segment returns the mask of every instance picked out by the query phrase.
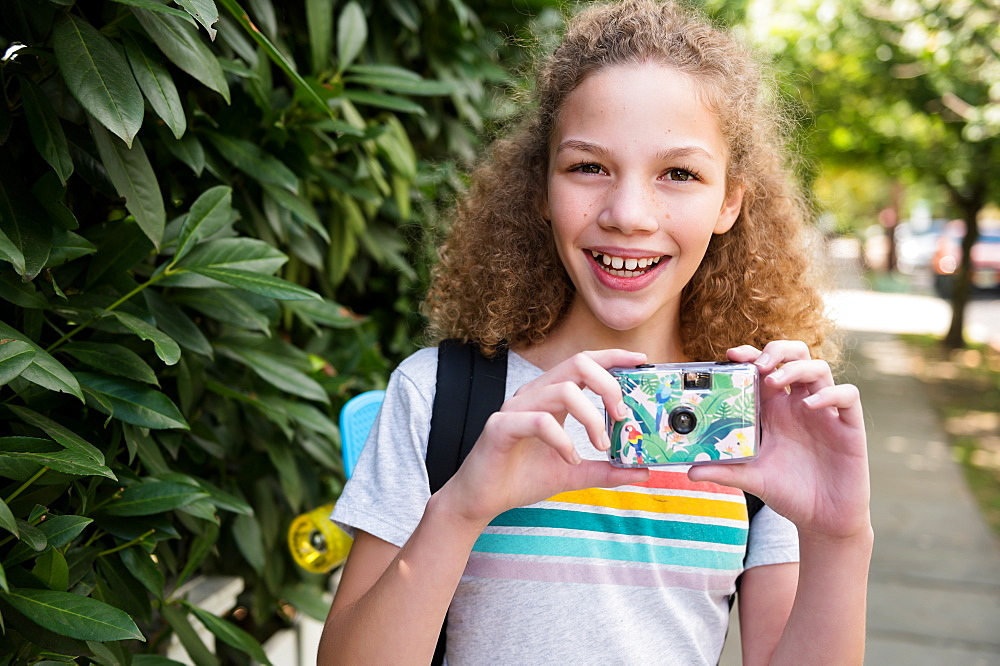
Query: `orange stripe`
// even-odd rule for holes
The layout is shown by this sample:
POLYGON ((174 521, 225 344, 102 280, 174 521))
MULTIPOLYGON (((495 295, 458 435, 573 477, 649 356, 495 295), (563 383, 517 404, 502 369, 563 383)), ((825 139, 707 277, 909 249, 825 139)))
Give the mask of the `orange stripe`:
POLYGON ((616 490, 594 488, 585 490, 562 493, 552 497, 547 501, 604 507, 623 510, 644 511, 655 513, 686 515, 747 521, 747 513, 745 503, 722 500, 716 500, 665 495, 654 495, 616 490))

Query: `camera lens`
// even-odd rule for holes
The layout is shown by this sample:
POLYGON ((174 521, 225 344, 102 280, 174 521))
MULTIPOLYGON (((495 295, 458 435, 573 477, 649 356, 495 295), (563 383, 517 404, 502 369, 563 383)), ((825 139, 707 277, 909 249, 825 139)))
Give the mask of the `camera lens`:
POLYGON ((683 435, 691 433, 695 428, 697 424, 697 420, 696 416, 691 408, 686 406, 680 406, 673 410, 669 417, 669 424, 672 430, 677 433, 683 435))

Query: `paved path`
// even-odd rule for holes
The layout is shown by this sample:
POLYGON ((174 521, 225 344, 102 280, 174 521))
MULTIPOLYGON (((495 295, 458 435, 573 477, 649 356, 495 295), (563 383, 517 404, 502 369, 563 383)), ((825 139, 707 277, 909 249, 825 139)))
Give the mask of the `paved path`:
POLYGON ((965 484, 961 468, 950 458, 946 435, 923 387, 910 373, 902 344, 892 334, 854 333, 846 379, 860 386, 866 410, 872 484, 872 516, 876 539, 869 584, 867 664, 939 665, 1000 664, 1000 545, 983 520, 965 484))
MULTIPOLYGON (((841 261, 837 280, 842 288, 828 297, 829 310, 848 337, 844 380, 859 385, 866 412, 872 483, 872 516, 876 539, 869 583, 867 665, 1000 665, 1000 543, 987 527, 966 486, 961 469, 950 457, 946 435, 924 388, 913 375, 897 332, 943 334, 950 321, 950 307, 938 298, 908 294, 886 294, 869 291, 849 264, 841 261)), ((1000 329, 991 318, 970 325, 970 339, 998 344, 1000 329)), ((723 666, 740 664, 738 649, 729 643, 723 656, 723 666)))

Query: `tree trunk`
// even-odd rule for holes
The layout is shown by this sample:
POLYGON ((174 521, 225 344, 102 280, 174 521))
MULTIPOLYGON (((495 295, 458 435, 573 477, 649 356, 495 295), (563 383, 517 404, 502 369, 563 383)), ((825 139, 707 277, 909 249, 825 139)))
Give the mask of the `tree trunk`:
POLYGON ((950 327, 943 341, 944 346, 948 349, 958 349, 966 347, 964 328, 966 307, 970 298, 972 273, 971 268, 971 250, 979 236, 977 215, 984 203, 985 188, 974 187, 969 197, 962 197, 959 202, 966 230, 961 249, 962 253, 951 298, 952 316, 950 327))

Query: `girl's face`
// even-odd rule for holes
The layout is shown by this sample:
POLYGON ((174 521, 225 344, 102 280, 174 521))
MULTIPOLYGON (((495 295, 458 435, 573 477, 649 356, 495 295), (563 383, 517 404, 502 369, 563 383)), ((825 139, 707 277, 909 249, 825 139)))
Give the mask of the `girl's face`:
POLYGON ((727 149, 716 116, 700 100, 693 78, 659 63, 608 67, 589 76, 568 96, 561 110, 550 147, 546 207, 559 255, 576 288, 572 312, 573 326, 591 326, 598 335, 615 331, 658 332, 660 336, 678 331, 680 293, 701 263, 712 235, 728 231, 740 212, 742 188, 726 194, 727 149))

